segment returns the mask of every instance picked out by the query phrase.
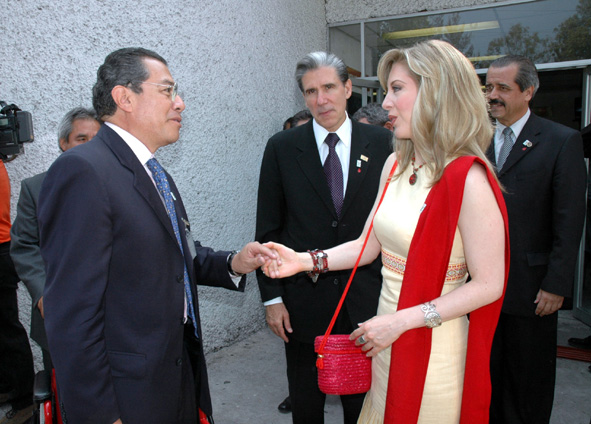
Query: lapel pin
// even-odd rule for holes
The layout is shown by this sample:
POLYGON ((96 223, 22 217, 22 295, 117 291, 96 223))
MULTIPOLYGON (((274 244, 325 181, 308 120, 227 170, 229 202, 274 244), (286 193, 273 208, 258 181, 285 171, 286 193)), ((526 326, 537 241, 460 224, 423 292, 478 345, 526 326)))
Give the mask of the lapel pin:
POLYGON ((181 220, 182 220, 184 224, 188 231, 189 230, 190 232, 190 225, 189 221, 182 217, 181 216, 181 220))
POLYGON ((356 164, 359 169, 361 166, 361 160, 357 160, 356 164))
POLYGON ((527 141, 524 141, 523 145, 528 148, 532 146, 532 144, 529 140, 525 140, 527 141))
POLYGON ((368 162, 368 157, 364 155, 362 155, 361 154, 360 159, 366 162, 368 162))
POLYGON ((176 201, 177 200, 173 192, 171 191, 170 193, 174 201, 176 201))

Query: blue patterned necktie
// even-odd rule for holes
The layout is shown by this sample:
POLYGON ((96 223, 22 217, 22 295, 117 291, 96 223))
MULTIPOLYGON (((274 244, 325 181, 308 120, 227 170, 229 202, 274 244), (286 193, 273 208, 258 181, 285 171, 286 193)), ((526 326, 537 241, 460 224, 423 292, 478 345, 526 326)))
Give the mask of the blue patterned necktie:
POLYGON ((341 163, 336 151, 335 148, 340 139, 336 133, 329 133, 324 142, 329 146, 329 153, 324 164, 324 170, 330 190, 334 206, 338 216, 340 217, 341 210, 343 205, 343 173, 341 163))
POLYGON ((502 133, 504 137, 504 142, 501 148, 497 162, 497 170, 501 170, 505 162, 509 155, 514 143, 512 138, 513 132, 510 127, 506 127, 502 133))
MULTIPOLYGON (((169 184, 163 168, 154 157, 153 159, 148 160, 147 165, 151 172, 155 183, 159 192, 164 200, 166 211, 171 221, 177 241, 184 259, 184 252, 180 234, 176 212, 169 184)), ((192 321, 195 328, 195 335, 198 339, 197 325, 191 291, 190 288, 190 282, 186 262, 184 262, 184 283, 188 314, 192 321)))

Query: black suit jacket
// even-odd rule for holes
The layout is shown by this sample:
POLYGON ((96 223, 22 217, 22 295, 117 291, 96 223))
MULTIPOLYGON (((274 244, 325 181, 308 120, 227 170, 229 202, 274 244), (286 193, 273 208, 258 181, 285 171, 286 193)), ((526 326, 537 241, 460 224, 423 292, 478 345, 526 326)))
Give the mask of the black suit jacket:
MULTIPOLYGON (((145 169, 125 142, 109 126, 103 125, 97 135, 89 142, 63 153, 49 169, 40 194, 38 211, 42 254, 47 266, 47 280, 44 294, 45 320, 51 356, 54 362, 61 397, 68 421, 74 423, 111 423, 120 417, 125 424, 166 423, 177 422, 181 392, 182 376, 184 291, 183 272, 185 263, 191 279, 196 313, 199 322, 196 283, 237 289, 229 275, 226 262, 229 252, 215 252, 196 243, 196 255, 193 259, 188 246, 193 240, 187 239, 187 216, 179 193, 171 177, 167 175, 175 199, 175 205, 185 256, 181 254, 171 223, 159 194, 145 169)), ((197 404, 210 416, 211 408, 204 357, 202 347, 197 358, 200 386, 197 404)), ((186 411, 179 422, 196 422, 195 411, 186 411)), ((198 321, 199 334, 203 334, 198 321)))
MULTIPOLYGON (((516 141, 503 167, 497 174, 506 191, 504 195, 508 212, 511 255, 510 272, 503 307, 505 313, 524 316, 535 316, 536 305, 534 301, 539 289, 555 294, 567 297, 572 295, 576 259, 582 233, 585 211, 586 170, 583 157, 582 139, 578 131, 537 116, 532 113, 516 141)), ((493 144, 487 153, 490 160, 496 164, 493 144)))
POLYGON ((45 172, 26 179, 21 182, 21 189, 17 207, 17 214, 11 229, 11 246, 10 253, 19 277, 29 291, 32 301, 31 324, 31 338, 37 342, 43 349, 48 350, 47 339, 45 332, 43 319, 37 305, 42 296, 46 278, 45 271, 45 265, 41 255, 39 243, 39 233, 37 217, 37 208, 39 193, 46 174, 45 172))
MULTIPOLYGON (((359 237, 377 196, 382 168, 392 149, 392 133, 380 127, 352 122, 352 139, 348 181, 340 220, 336 214, 314 136, 313 125, 312 120, 302 126, 277 133, 268 141, 262 162, 258 194, 256 240, 261 242, 277 241, 298 251, 313 249, 326 249, 359 237), (359 159, 361 167, 356 167, 359 159)), ((257 275, 262 300, 266 301, 281 295, 290 315, 291 323, 294 331, 291 337, 302 342, 313 343, 314 337, 325 333, 351 271, 321 273, 315 285, 304 273, 278 281, 271 281, 259 271, 257 275)), ((379 257, 373 264, 359 268, 346 299, 346 306, 353 327, 375 315, 381 286, 381 261, 379 257)))

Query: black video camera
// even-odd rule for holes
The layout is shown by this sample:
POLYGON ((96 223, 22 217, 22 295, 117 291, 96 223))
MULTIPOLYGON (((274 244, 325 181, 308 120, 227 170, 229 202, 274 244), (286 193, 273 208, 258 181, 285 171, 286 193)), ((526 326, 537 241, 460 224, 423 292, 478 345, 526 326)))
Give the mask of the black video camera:
POLYGON ((3 161, 13 160, 19 154, 24 152, 23 143, 28 142, 32 142, 34 138, 31 112, 21 111, 15 104, 7 105, 4 101, 0 101, 0 156, 3 161))

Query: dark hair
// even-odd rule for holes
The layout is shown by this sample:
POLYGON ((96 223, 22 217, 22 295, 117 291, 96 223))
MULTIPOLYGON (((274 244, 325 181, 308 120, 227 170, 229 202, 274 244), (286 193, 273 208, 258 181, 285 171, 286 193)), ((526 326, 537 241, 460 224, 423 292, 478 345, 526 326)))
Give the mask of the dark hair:
POLYGON ((97 81, 93 88, 93 105, 100 119, 114 114, 117 108, 111 94, 112 89, 117 85, 128 86, 136 93, 142 93, 141 83, 150 77, 143 61, 147 58, 151 58, 159 61, 166 65, 168 64, 161 56, 154 52, 143 48, 122 48, 111 53, 106 57, 104 62, 99 68, 97 72, 97 81))
POLYGON ((367 119, 370 124, 380 126, 384 126, 389 120, 388 116, 388 112, 378 103, 370 103, 356 111, 352 117, 353 120, 358 121, 363 118, 367 119))
POLYGON ((345 84, 349 78, 349 76, 347 68, 343 61, 334 54, 321 51, 310 53, 298 62, 296 66, 295 78, 301 91, 303 92, 302 78, 308 71, 320 68, 321 67, 331 67, 335 69, 340 80, 345 84))
POLYGON ((291 127, 293 127, 297 126, 298 122, 299 122, 303 120, 309 120, 313 118, 313 117, 311 113, 307 108, 296 113, 291 119, 291 127))
POLYGON ((72 131, 73 123, 74 121, 79 119, 81 120, 85 119, 94 120, 98 121, 97 114, 93 109, 89 109, 82 107, 77 107, 66 113, 66 115, 62 119, 59 125, 58 130, 58 147, 63 151, 59 140, 64 139, 67 141, 72 131))
POLYGON ((490 65, 490 67, 500 68, 509 66, 515 63, 518 67, 518 71, 514 82, 519 86, 521 92, 532 86, 534 87, 532 98, 536 93, 539 87, 539 80, 537 71, 533 62, 527 57, 516 55, 507 55, 494 60, 490 65))

